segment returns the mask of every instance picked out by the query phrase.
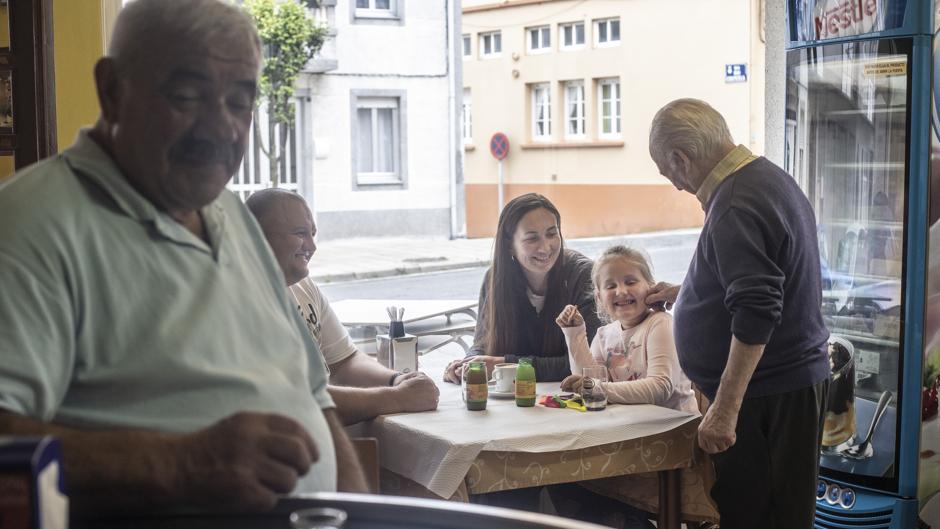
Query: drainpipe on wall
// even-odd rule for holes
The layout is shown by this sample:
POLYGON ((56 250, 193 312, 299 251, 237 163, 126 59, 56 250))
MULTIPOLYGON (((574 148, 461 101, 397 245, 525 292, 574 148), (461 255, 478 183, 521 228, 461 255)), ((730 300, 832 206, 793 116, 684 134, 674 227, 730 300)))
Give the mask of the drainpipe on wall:
POLYGON ((447 14, 447 54, 448 70, 450 74, 448 81, 448 111, 449 121, 448 144, 448 170, 450 198, 450 239, 465 237, 464 227, 461 223, 459 201, 464 194, 459 192, 462 179, 457 177, 462 171, 462 151, 462 137, 460 129, 460 115, 457 107, 458 103, 457 96, 459 89, 462 96, 462 47, 459 16, 460 0, 446 0, 445 7, 447 14))

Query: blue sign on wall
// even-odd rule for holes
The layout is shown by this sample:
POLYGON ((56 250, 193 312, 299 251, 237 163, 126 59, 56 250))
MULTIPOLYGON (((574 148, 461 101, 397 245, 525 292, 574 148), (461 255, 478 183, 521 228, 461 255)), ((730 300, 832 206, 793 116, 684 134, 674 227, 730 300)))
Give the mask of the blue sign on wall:
POLYGON ((725 69, 725 83, 741 83, 747 81, 747 64, 726 64, 725 69))

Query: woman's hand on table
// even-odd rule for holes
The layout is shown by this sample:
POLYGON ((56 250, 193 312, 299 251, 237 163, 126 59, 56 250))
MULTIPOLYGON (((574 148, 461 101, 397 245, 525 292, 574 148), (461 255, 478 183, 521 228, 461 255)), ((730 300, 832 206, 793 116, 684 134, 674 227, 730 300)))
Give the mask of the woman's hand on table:
POLYGON ((568 391, 577 393, 581 393, 581 387, 582 375, 573 374, 566 377, 561 383, 561 389, 564 391, 568 391))
POLYGON ((487 379, 489 379, 492 375, 495 364, 505 363, 505 357, 482 355, 475 355, 477 356, 468 357, 463 360, 463 364, 468 364, 471 362, 483 362, 485 365, 487 373, 487 379))
POLYGON ((463 361, 463 359, 458 359, 449 363, 444 372, 443 379, 445 382, 449 382, 457 384, 460 384, 461 380, 463 361))
POLYGON ((504 357, 485 355, 476 355, 452 361, 445 369, 443 377, 445 381, 460 384, 462 373, 465 365, 471 362, 481 362, 485 363, 487 372, 487 379, 491 376, 495 365, 506 362, 504 357))
POLYGON ((420 372, 412 372, 398 376, 393 387, 394 397, 397 401, 402 412, 419 412, 433 410, 437 408, 439 400, 439 389, 430 377, 420 372))
POLYGON ((562 328, 578 327, 585 324, 585 322, 577 307, 578 306, 568 304, 562 311, 556 319, 556 323, 562 328))

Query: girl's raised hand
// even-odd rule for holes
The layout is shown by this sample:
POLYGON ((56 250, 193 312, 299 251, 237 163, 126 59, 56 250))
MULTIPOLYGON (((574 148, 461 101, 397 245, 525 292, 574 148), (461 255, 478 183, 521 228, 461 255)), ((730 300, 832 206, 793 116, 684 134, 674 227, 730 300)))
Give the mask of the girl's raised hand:
POLYGON ((562 311, 556 319, 556 323, 562 328, 577 327, 584 324, 584 320, 578 309, 575 305, 567 305, 562 311))

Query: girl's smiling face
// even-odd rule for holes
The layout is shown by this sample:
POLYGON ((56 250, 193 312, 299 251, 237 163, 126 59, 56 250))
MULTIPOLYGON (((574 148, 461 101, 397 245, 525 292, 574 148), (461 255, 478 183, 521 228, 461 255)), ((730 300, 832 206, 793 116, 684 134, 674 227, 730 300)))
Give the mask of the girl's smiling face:
POLYGON ((645 299, 652 284, 644 278, 641 268, 634 262, 626 258, 615 258, 605 263, 598 272, 597 281, 597 302, 611 319, 618 321, 624 326, 633 326, 643 321, 649 312, 649 307, 645 304, 645 299))

